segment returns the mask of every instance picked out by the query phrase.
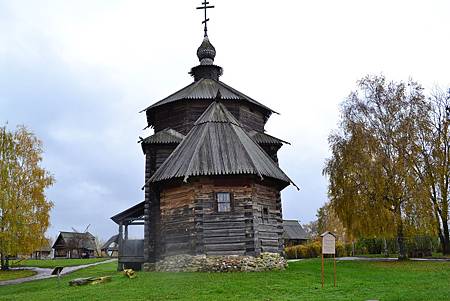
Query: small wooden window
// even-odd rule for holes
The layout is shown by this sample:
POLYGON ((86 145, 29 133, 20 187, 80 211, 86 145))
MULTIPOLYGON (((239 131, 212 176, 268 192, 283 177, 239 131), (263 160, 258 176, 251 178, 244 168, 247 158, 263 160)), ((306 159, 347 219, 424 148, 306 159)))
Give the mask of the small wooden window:
POLYGON ((269 223, 269 211, 268 207, 263 207, 262 214, 262 222, 266 224, 267 223, 269 223))
POLYGON ((217 208, 217 212, 230 212, 231 210, 231 194, 228 192, 220 192, 216 193, 217 208))

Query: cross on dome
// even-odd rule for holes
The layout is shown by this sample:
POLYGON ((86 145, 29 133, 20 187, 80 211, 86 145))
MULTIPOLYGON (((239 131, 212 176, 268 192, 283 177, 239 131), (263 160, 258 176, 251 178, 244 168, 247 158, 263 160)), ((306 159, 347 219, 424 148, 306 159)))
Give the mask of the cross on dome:
POLYGON ((202 24, 204 24, 204 37, 207 37, 207 23, 209 20, 209 18, 207 18, 207 9, 210 8, 214 8, 214 6, 212 5, 207 5, 210 3, 205 0, 202 4, 203 6, 198 7, 195 9, 203 9, 204 11, 204 21, 202 21, 202 24))

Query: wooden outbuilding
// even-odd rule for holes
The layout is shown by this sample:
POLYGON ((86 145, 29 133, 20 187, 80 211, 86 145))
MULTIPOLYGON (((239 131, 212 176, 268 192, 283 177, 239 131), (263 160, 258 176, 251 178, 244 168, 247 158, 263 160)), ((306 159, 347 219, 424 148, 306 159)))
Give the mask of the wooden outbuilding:
POLYGON ((95 237, 91 233, 87 232, 82 233, 74 232, 60 232, 52 247, 54 250, 54 258, 87 258, 95 256, 96 246, 95 237))
POLYGON ((283 232, 284 246, 291 246, 306 243, 309 238, 306 232, 301 225, 298 220, 283 220, 283 232))
POLYGON ((216 51, 206 34, 197 52, 200 64, 192 68, 190 73, 194 79, 192 83, 143 110, 146 114, 148 127, 155 129, 153 135, 140 141, 145 158, 145 200, 111 218, 119 225, 119 269, 126 267, 136 268, 139 264, 156 262, 168 256, 181 254, 232 255, 247 255, 256 256, 263 252, 282 253, 284 240, 280 191, 293 182, 289 178, 278 165, 278 151, 286 141, 266 134, 265 123, 275 111, 219 80, 223 72, 221 67, 214 65, 216 51), (144 223, 144 239, 140 242, 128 239, 128 226, 144 223))
POLYGON ((46 238, 45 244, 40 248, 39 248, 32 252, 31 257, 31 259, 50 259, 52 256, 52 249, 51 242, 47 239, 46 238))

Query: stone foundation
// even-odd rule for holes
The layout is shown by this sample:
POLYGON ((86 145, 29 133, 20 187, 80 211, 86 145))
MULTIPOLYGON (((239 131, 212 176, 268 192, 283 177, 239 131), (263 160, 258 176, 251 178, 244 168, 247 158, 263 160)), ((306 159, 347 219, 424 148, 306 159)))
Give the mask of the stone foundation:
POLYGON ((176 272, 254 272, 276 270, 284 270, 287 266, 287 262, 281 255, 274 253, 262 253, 259 257, 247 256, 214 256, 198 255, 194 256, 190 255, 179 255, 167 257, 164 259, 154 264, 143 264, 143 271, 176 272))

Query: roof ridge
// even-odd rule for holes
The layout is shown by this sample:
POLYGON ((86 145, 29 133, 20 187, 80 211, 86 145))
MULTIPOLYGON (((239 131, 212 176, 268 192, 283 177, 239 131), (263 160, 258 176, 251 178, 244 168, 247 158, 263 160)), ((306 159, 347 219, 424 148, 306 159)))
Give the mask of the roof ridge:
MULTIPOLYGON (((201 143, 197 143, 197 144, 190 159, 189 164, 187 168, 184 176, 183 181, 186 182, 189 177, 189 172, 192 167, 193 159, 195 154, 197 154, 201 143)), ((204 128, 198 140, 198 141, 202 141, 203 137, 205 136, 207 131, 205 130, 207 129, 205 126, 204 128)), ((196 127, 196 125, 193 126, 196 127)))
POLYGON ((195 122, 194 121, 194 126, 210 122, 223 123, 229 123, 234 124, 240 127, 243 127, 240 123, 233 115, 225 106, 220 100, 216 100, 210 104, 195 122), (224 119, 218 119, 220 117, 216 117, 217 119, 214 119, 214 114, 216 110, 220 110, 222 112, 223 116, 224 119))
MULTIPOLYGON (((249 157, 250 161, 252 164, 254 169, 257 173, 262 181, 264 178, 258 169, 258 168, 255 163, 254 160, 250 154, 250 152, 246 145, 240 140, 239 140, 241 145, 243 146, 245 150, 248 157, 249 157)), ((251 139, 250 135, 249 137, 248 135, 243 128, 239 126, 240 130, 242 130, 244 133, 246 135, 251 139)), ((231 126, 233 130, 237 135, 239 134, 235 131, 237 130, 232 124, 231 126)), ((258 145, 253 139, 252 140, 256 145, 258 145)))

